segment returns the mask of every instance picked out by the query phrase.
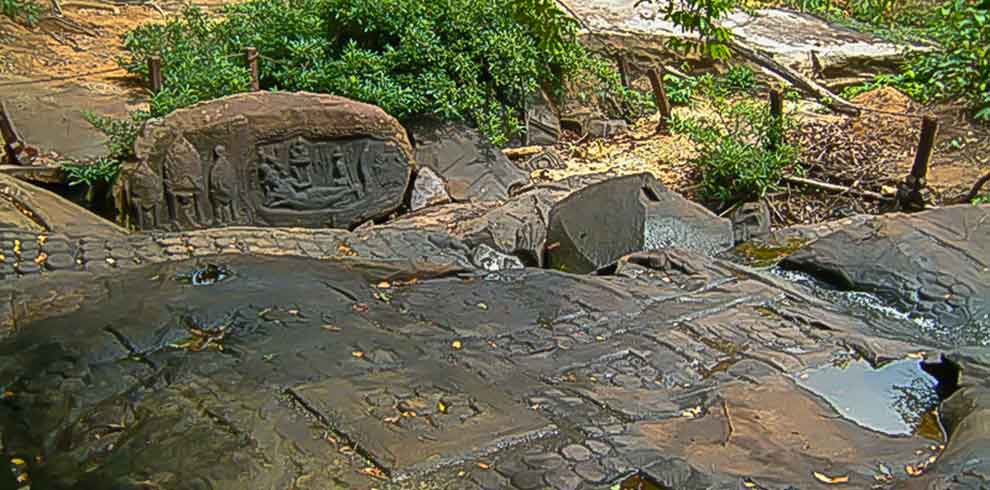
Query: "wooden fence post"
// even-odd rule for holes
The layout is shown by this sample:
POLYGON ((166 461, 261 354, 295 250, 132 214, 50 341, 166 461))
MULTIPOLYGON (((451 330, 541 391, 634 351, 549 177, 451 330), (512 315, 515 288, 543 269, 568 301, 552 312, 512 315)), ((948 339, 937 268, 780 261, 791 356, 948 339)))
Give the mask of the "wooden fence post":
POLYGON ((148 61, 150 83, 152 93, 155 94, 159 93, 162 89, 163 85, 163 79, 161 63, 161 56, 151 56, 148 61))
POLYGON ((649 71, 648 75, 651 83, 660 117, 657 128, 657 132, 667 131, 672 111, 671 106, 667 97, 663 80, 664 70, 661 66, 649 71))
POLYGON ((251 91, 259 91, 260 89, 259 69, 258 62, 258 54, 256 48, 252 47, 245 48, 246 61, 251 77, 251 91))

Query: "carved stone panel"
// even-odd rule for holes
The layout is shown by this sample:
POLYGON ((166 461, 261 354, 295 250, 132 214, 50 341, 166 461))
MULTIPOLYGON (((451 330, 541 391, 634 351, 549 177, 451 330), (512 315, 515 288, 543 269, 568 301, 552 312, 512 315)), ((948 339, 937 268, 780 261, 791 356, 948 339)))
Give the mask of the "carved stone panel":
POLYGON ((413 165, 412 151, 402 125, 376 107, 333 96, 302 93, 247 93, 219 99, 174 112, 163 118, 149 121, 136 143, 139 162, 125 169, 122 187, 123 209, 139 229, 163 228, 176 230, 235 225, 351 228, 368 220, 387 216, 402 204, 413 165))

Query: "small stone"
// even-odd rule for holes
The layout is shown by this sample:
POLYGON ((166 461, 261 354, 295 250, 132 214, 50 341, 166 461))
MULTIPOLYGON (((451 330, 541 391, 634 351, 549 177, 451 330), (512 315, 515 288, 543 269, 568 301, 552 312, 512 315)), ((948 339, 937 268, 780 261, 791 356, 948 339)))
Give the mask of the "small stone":
POLYGON ((568 468, 561 468, 547 473, 544 477, 546 484, 557 490, 575 490, 581 485, 582 481, 581 477, 580 477, 568 468))
POLYGON ((77 264, 72 256, 66 253, 54 253, 49 255, 45 262, 46 267, 50 270, 59 270, 75 268, 77 264))
POLYGON ((574 467, 574 471, 582 478, 587 481, 593 483, 600 483, 606 480, 609 477, 604 469, 598 462, 591 460, 593 461, 586 461, 578 464, 574 467))
POLYGON ((569 460, 574 461, 585 461, 591 458, 592 452, 584 446, 577 444, 572 444, 565 447, 560 451, 562 455, 569 460))
POLYGON ((27 274, 36 273, 41 271, 41 266, 33 261, 19 261, 15 266, 15 270, 20 274, 27 274))
POLYGON ((441 177, 428 167, 422 167, 418 172, 414 182, 411 196, 410 209, 414 211, 431 206, 447 203, 451 201, 450 195, 447 192, 445 183, 441 177))
POLYGON ((587 440, 584 444, 593 452, 598 455, 607 455, 611 450, 611 446, 601 441, 595 440, 587 440))
POLYGON ((564 464, 563 458, 559 455, 555 453, 542 453, 538 454, 525 456, 523 460, 530 468, 546 470, 558 468, 564 464))
POLYGON ((510 479, 513 486, 520 490, 531 490, 544 489, 543 471, 531 470, 515 473, 510 479))
POLYGON ((503 490, 508 486, 509 482, 497 472, 489 470, 477 470, 471 472, 471 480, 484 490, 503 490))

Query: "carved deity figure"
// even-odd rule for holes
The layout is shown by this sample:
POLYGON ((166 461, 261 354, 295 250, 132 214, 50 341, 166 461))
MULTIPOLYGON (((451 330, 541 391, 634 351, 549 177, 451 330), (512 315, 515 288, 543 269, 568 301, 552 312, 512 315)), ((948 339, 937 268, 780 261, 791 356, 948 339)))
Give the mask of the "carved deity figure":
POLYGON ((214 148, 214 161, 209 174, 209 187, 213 210, 214 220, 219 224, 227 224, 234 223, 237 217, 235 211, 234 202, 236 197, 237 181, 236 171, 229 160, 226 146, 219 145, 214 148))
POLYGON ((159 226, 159 220, 160 206, 164 199, 163 192, 163 183, 160 175, 143 164, 128 177, 126 184, 126 192, 136 223, 136 227, 142 230, 155 228, 159 226))
POLYGON ((164 165, 164 172, 166 193, 170 197, 175 220, 185 227, 199 227, 202 214, 199 209, 201 196, 204 189, 203 182, 201 157, 190 142, 181 136, 169 149, 166 155, 164 165))
POLYGON ((313 163, 309 148, 303 140, 296 140, 290 145, 289 152, 289 156, 290 174, 293 181, 292 184, 296 190, 301 190, 306 189, 312 186, 312 181, 310 173, 310 169, 313 163))

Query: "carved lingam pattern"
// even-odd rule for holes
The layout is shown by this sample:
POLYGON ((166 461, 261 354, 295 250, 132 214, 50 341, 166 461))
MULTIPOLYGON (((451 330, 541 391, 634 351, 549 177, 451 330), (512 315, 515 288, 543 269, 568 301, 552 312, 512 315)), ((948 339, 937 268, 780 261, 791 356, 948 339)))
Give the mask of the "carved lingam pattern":
POLYGON ((464 394, 456 393, 434 387, 420 387, 415 389, 394 389, 390 388, 378 389, 364 394, 364 400, 367 405, 367 412, 393 429, 402 432, 431 432, 452 427, 456 425, 465 423, 484 412, 483 405, 464 394))

